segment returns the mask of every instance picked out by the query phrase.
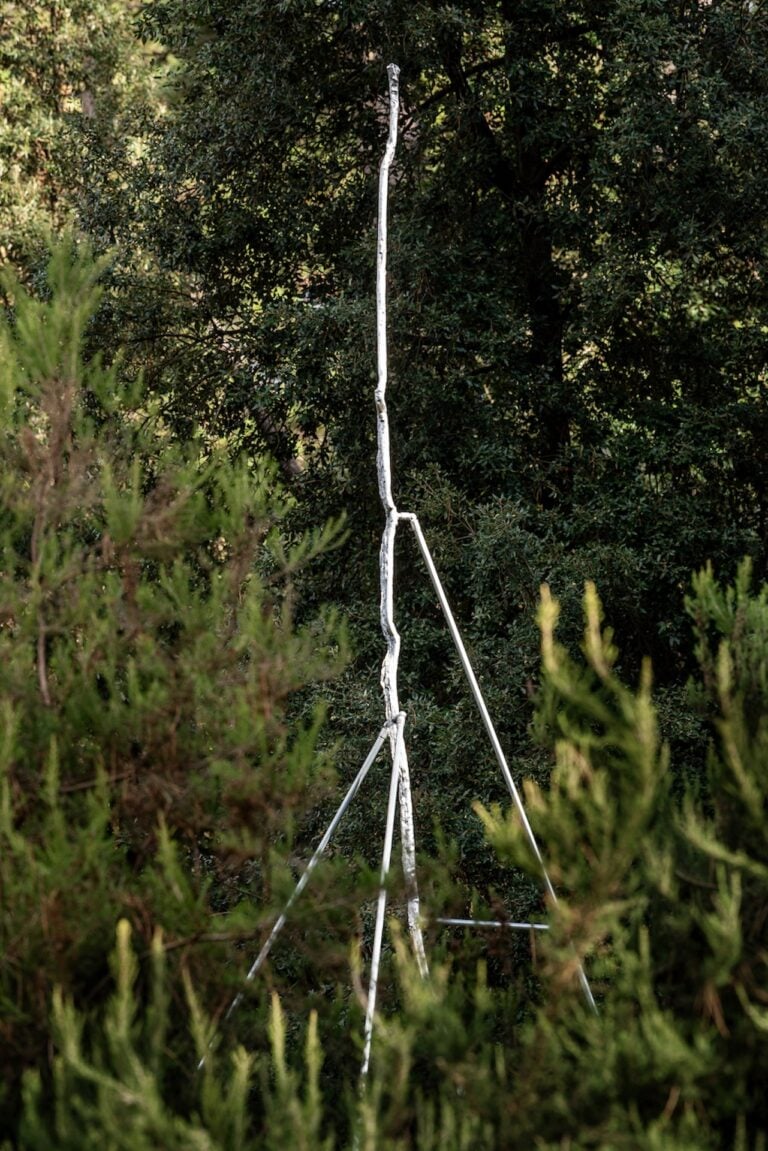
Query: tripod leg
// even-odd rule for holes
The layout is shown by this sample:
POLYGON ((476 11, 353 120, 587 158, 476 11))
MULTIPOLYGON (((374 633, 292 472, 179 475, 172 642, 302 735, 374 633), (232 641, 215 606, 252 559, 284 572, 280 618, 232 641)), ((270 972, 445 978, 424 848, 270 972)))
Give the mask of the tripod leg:
POLYGON ((411 791, 409 767, 403 736, 399 757, 399 802, 402 863, 406 889, 408 925, 414 952, 421 976, 427 978, 429 971, 421 925, 420 906, 416 866, 414 815, 411 791))
MULTIPOLYGON (((482 693, 436 568, 417 516, 411 513, 399 513, 399 519, 410 522, 441 606, 458 655, 506 784, 522 824, 530 846, 540 865, 544 887, 553 904, 558 904, 557 896, 517 787, 512 776, 482 693)), ((592 1010, 597 1014, 597 1008, 592 991, 583 966, 578 963, 578 978, 584 996, 592 1010)))
POLYGON ((376 916, 364 1029, 364 1051, 360 1074, 362 1084, 366 1080, 369 1068, 383 934, 384 920, 387 900, 386 883, 390 867, 394 832, 395 810, 397 802, 399 779, 399 757, 403 748, 403 733, 404 714, 400 712, 396 721, 397 725, 388 803, 386 825, 380 876, 380 886, 376 916))
MULTIPOLYGON (((386 723, 381 730, 369 753, 344 797, 333 818, 276 922, 246 976, 246 982, 251 982, 265 962, 277 937, 285 925, 289 911, 307 884, 312 873, 328 846, 343 816, 354 799, 374 762, 385 740, 391 725, 386 723)), ((233 999, 224 1017, 225 1021, 230 1018, 244 997, 241 990, 233 999)), ((198 1062, 198 1071, 202 1068, 205 1062, 205 1055, 198 1062)))

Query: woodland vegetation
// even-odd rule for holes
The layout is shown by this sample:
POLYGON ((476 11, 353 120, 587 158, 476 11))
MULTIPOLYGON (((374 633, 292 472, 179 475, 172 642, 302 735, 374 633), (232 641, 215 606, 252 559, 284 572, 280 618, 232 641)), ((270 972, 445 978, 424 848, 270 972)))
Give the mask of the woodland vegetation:
POLYGON ((768 1036, 768 4, 728 0, 0 0, 0 1148, 39 1149, 538 1151, 766 1151, 768 1036), (377 172, 386 133, 386 65, 401 66, 402 115, 390 210, 390 410, 397 505, 420 516, 561 900, 549 907, 412 540, 398 540, 397 607, 430 979, 420 979, 407 943, 396 876, 370 1079, 359 1092, 361 1026, 386 799, 385 769, 375 768, 257 981, 243 983, 250 964, 381 725, 378 563, 382 516, 376 485, 374 274, 377 172), (548 921, 547 933, 449 931, 437 916, 548 921), (577 964, 583 961, 598 1004, 595 1014, 578 991, 577 964))

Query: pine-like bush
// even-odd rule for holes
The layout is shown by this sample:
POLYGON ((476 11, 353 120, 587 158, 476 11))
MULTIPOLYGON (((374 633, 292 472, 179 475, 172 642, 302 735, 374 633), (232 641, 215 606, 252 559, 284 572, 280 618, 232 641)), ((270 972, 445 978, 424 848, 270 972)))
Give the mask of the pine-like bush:
MULTIPOLYGON (((697 778, 678 773, 659 735, 648 664, 635 693, 619 681, 614 669, 616 654, 610 631, 603 630, 596 589, 587 588, 584 663, 575 662, 554 640, 557 606, 545 595, 542 611, 544 682, 538 717, 540 735, 554 746, 556 763, 548 791, 530 785, 526 796, 562 897, 541 950, 542 1005, 527 1035, 523 1095, 532 1104, 531 1132, 543 1147, 579 1148, 763 1148, 768 1130, 764 1075, 768 1049, 768 991, 765 928, 768 904, 768 589, 751 593, 751 566, 745 561, 733 587, 722 587, 708 568, 697 575, 687 606, 694 625, 700 675, 689 687, 692 698, 712 724, 712 741, 697 778), (585 961, 598 994, 597 1015, 573 993, 576 958, 585 961)), ((493 841, 505 857, 535 871, 514 818, 484 815, 493 841)))
POLYGON ((314 753, 319 718, 288 731, 285 708, 303 684, 335 673, 343 658, 343 638, 333 617, 320 617, 298 629, 292 622, 290 573, 338 536, 338 524, 291 543, 280 540, 278 524, 285 502, 269 468, 234 461, 199 437, 182 446, 170 438, 159 411, 121 383, 118 358, 109 366, 87 351, 88 326, 99 299, 99 267, 66 242, 51 256, 46 299, 34 298, 17 281, 6 279, 6 313, 0 324, 0 1079, 0 1124, 9 1124, 17 1110, 20 1072, 35 1066, 47 1081, 51 991, 87 1011, 102 1003, 110 988, 108 960, 118 919, 131 921, 139 953, 147 955, 160 924, 167 949, 214 1010, 225 1003, 248 957, 233 946, 245 938, 255 947, 270 906, 271 853, 277 838, 290 847, 292 827, 327 776, 327 764, 314 753))
MULTIPOLYGON (((58 992, 53 1007, 55 1042, 53 1094, 47 1098, 38 1073, 27 1074, 21 1148, 105 1145, 140 1151, 159 1145, 276 1151, 284 1147, 361 1148, 367 1151, 480 1151, 514 1148, 682 1151, 723 1148, 765 1149, 766 959, 764 937, 768 876, 764 830, 768 591, 751 594, 749 566, 744 566, 734 588, 723 588, 708 570, 697 576, 689 603, 702 675, 690 693, 713 722, 712 746, 699 778, 679 780, 658 732, 648 667, 636 692, 621 684, 614 671, 615 651, 594 589, 587 589, 584 661, 575 660, 554 642, 556 605, 545 596, 542 612, 544 678, 539 710, 539 737, 554 746, 556 762, 548 791, 529 785, 526 797, 561 895, 547 935, 534 951, 541 991, 537 1003, 521 1002, 523 982, 505 992, 488 985, 482 963, 473 977, 446 963, 433 965, 431 979, 423 983, 395 930, 399 1007, 380 1021, 369 1090, 358 1096, 356 1064, 327 1079, 314 1019, 308 1022, 304 1058, 276 1000, 270 1017, 271 1054, 211 1054, 185 1099, 168 1076, 167 1027, 168 977, 159 936, 153 945, 153 988, 147 1006, 140 1006, 126 923, 118 931, 115 996, 105 1015, 89 1025, 58 992), (596 1014, 580 994, 575 961, 584 961, 599 1005, 596 1014)), ((502 858, 537 873, 513 815, 481 812, 489 835, 502 858)), ((188 976, 185 993, 197 1052, 206 1052, 210 1031, 188 976)))

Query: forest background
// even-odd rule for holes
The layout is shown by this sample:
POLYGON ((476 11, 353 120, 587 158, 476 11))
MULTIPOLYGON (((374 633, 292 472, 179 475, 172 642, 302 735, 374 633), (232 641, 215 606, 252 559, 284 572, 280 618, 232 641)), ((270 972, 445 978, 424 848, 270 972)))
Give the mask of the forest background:
POLYGON ((0 1136, 10 1147, 442 1148, 763 1148, 766 1143, 768 731, 768 408, 766 402, 768 163, 768 5, 727 0, 473 0, 151 0, 0 3, 0 257, 5 267, 0 386, 2 785, 0 792, 0 1136), (359 1095, 360 1026, 386 787, 372 778, 264 973, 227 1024, 222 1015, 381 723, 378 551, 382 520, 375 475, 374 249, 377 171, 387 127, 386 64, 400 64, 403 102, 390 217, 390 405, 397 504, 420 516, 562 899, 549 908, 501 786, 413 542, 398 541, 397 604, 431 980, 421 983, 393 922, 371 1081, 359 1095), (547 936, 446 933, 436 915, 550 920, 547 936), (596 1016, 579 996, 574 961, 584 960, 599 1002, 596 1016))

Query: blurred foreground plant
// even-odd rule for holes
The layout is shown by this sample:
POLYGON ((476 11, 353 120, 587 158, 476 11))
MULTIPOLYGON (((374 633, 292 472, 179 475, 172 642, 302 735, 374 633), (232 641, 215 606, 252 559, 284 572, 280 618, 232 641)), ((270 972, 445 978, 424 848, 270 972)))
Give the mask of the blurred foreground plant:
MULTIPOLYGON (((177 1044, 163 1014, 174 993, 159 935, 154 937, 148 993, 137 977, 125 923, 118 928, 115 998, 88 1021, 61 992, 55 995, 53 1083, 34 1071, 27 1072, 19 1147, 111 1146, 139 1151, 162 1145, 229 1149, 360 1148, 364 1151, 483 1151, 627 1148, 654 1151, 765 1150, 768 1126, 764 1088, 768 995, 764 923, 768 912, 768 852, 756 802, 766 803, 765 739, 768 603, 765 593, 751 594, 749 569, 743 567, 733 589, 721 586, 709 570, 697 576, 690 604, 704 681, 690 690, 713 719, 711 750, 696 782, 681 782, 657 733, 648 667, 634 692, 617 679, 613 638, 603 627, 597 593, 588 587, 583 661, 570 657, 554 640, 556 608, 545 592, 541 614, 544 678, 539 701, 538 734, 556 753, 550 790, 527 787, 530 813, 557 881, 561 900, 550 910, 550 931, 531 941, 540 993, 529 999, 530 979, 511 977, 507 989, 491 985, 482 962, 472 971, 455 951, 449 961, 435 957, 430 980, 422 981, 395 922, 387 967, 389 1005, 377 1029, 371 1080, 361 1094, 356 1059, 330 1065, 323 1057, 334 1035, 320 1036, 313 1012, 289 1013, 272 997, 269 1050, 208 1050, 211 1031, 190 964, 182 978, 196 1053, 207 1053, 202 1074, 180 1073, 169 1051, 177 1044), (596 1014, 585 1003, 575 978, 576 959, 585 961, 600 1004, 596 1014), (305 1058, 296 1039, 305 1034, 305 1058)), ((503 859, 537 874, 514 815, 481 810, 487 833, 503 859)))
POLYGON ((0 1124, 17 1112, 19 1075, 25 1067, 44 1065, 49 1045, 49 995, 53 985, 82 1008, 100 1003, 108 981, 107 959, 117 919, 127 916, 147 953, 161 924, 166 946, 190 972, 200 990, 224 1003, 245 957, 231 945, 258 937, 271 900, 272 852, 278 836, 289 849, 296 820, 328 783, 329 763, 315 749, 322 710, 289 731, 285 713, 292 697, 306 683, 334 675, 344 662, 344 637, 337 618, 323 613, 299 628, 292 621, 291 573, 340 538, 338 522, 301 538, 281 541, 278 524, 287 506, 270 466, 230 460, 199 437, 180 445, 169 435, 159 410, 121 382, 118 357, 110 367, 87 352, 87 331, 99 299, 99 265, 66 241, 51 254, 46 297, 37 299, 12 277, 5 278, 5 315, 0 321, 0 891, 0 1124))

